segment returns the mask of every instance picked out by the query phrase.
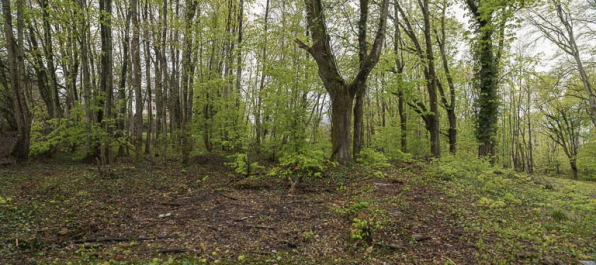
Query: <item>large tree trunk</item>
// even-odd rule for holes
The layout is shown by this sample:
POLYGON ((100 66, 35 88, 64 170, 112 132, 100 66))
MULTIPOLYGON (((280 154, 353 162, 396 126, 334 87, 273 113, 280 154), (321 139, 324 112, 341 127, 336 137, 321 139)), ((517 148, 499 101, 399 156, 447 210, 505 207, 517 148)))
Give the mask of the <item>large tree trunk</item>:
POLYGON ((343 163, 353 163, 350 147, 350 133, 353 99, 360 90, 364 88, 367 78, 379 59, 385 38, 386 20, 388 13, 389 0, 383 0, 380 13, 378 29, 371 50, 364 49, 366 40, 366 19, 368 15, 368 0, 360 0, 361 15, 359 25, 359 53, 360 61, 359 70, 351 83, 347 83, 345 79, 340 75, 331 47, 329 35, 326 28, 321 0, 305 0, 308 26, 312 34, 312 46, 307 45, 298 39, 296 39, 297 44, 312 55, 318 66, 319 75, 332 101, 331 119, 332 125, 332 160, 343 163))
POLYGON ((574 180, 578 180, 578 169, 576 163, 576 159, 574 158, 570 158, 570 161, 569 159, 571 170, 572 168, 573 178, 574 180))
POLYGON ((366 96, 367 87, 365 83, 362 88, 361 87, 355 97, 354 116, 354 122, 353 133, 354 137, 353 142, 353 156, 355 160, 358 158, 363 147, 364 141, 364 135, 363 137, 364 132, 363 128, 364 112, 364 100, 366 96))
POLYGON ((23 14, 24 5, 23 0, 17 0, 17 32, 18 40, 13 36, 13 31, 11 8, 10 0, 2 0, 2 10, 4 17, 4 32, 7 45, 8 59, 8 65, 10 76, 11 93, 15 118, 17 125, 18 136, 16 144, 12 152, 17 161, 27 161, 29 152, 30 140, 31 117, 29 111, 25 97, 25 88, 24 79, 25 75, 23 42, 24 34, 23 30, 24 24, 23 14))
POLYGON ((331 137, 332 135, 332 160, 339 162, 351 162, 352 158, 350 150, 350 132, 353 101, 353 97, 350 96, 346 88, 339 87, 333 89, 347 91, 343 93, 337 93, 331 97, 331 108, 332 130, 331 137))
POLYGON ((498 72, 497 65, 498 61, 495 59, 492 41, 492 37, 494 32, 492 20, 492 12, 487 14, 480 11, 481 7, 471 0, 466 0, 467 5, 474 17, 478 26, 479 39, 476 45, 477 50, 476 53, 478 63, 480 68, 475 77, 479 90, 479 97, 476 104, 478 109, 476 120, 476 137, 480 144, 478 151, 479 157, 490 157, 491 163, 495 162, 496 129, 498 120, 498 107, 497 86, 498 72))

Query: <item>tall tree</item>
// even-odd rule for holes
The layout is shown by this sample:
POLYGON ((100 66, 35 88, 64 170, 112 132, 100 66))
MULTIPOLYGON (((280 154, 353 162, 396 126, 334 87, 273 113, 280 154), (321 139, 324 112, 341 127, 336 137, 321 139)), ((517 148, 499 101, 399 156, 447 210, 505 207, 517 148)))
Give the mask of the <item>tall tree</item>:
MULTIPOLYGON (((104 93, 104 102, 103 111, 98 111, 98 122, 103 122, 104 129, 107 135, 111 135, 111 129, 110 122, 103 119, 111 119, 112 113, 111 115, 113 92, 113 80, 112 69, 113 55, 112 32, 112 0, 99 0, 100 14, 100 27, 101 45, 100 62, 101 66, 100 83, 99 90, 104 93)), ((101 158, 103 163, 110 163, 110 137, 104 137, 103 146, 101 153, 101 158)))
POLYGON ((16 144, 12 154, 18 161, 27 161, 29 157, 31 122, 31 116, 27 103, 25 93, 25 85, 24 42, 24 5, 23 0, 16 0, 17 18, 17 38, 13 35, 13 28, 11 6, 10 0, 2 0, 2 12, 4 16, 4 34, 7 46, 8 60, 8 64, 12 101, 17 128, 18 135, 16 144))
MULTIPOLYGON (((590 114, 593 125, 596 126, 596 96, 586 69, 584 61, 582 59, 582 54, 578 40, 578 35, 584 35, 580 31, 581 23, 587 21, 582 18, 577 18, 575 14, 582 12, 578 10, 570 10, 574 5, 571 1, 561 0, 549 0, 547 6, 532 11, 527 17, 530 23, 536 27, 542 32, 543 36, 558 47, 564 52, 573 58, 575 62, 577 70, 581 78, 587 97, 587 101, 589 105, 588 110, 590 114), (556 20, 552 19, 556 16, 556 20)), ((583 8, 583 6, 575 6, 577 8, 583 8)))
POLYGON ((512 16, 512 8, 513 2, 503 1, 494 2, 479 0, 466 0, 466 4, 473 17, 477 34, 475 42, 474 54, 477 68, 475 79, 475 86, 477 86, 479 91, 476 103, 477 110, 476 117, 476 137, 479 142, 479 146, 478 153, 479 157, 491 157, 491 162, 495 162, 495 155, 496 137, 498 118, 498 106, 499 108, 498 93, 499 63, 503 48, 505 25, 508 18, 512 16), (494 44, 495 40, 498 43, 496 48, 494 44))
POLYGON ((142 144, 143 122, 143 100, 141 83, 142 85, 142 74, 140 48, 140 27, 138 7, 139 5, 138 0, 131 0, 132 31, 131 51, 132 55, 132 85, 134 89, 135 97, 135 108, 133 134, 133 141, 135 148, 135 156, 137 161, 139 161, 142 154, 142 144))
MULTIPOLYGON (((323 82, 324 86, 331 98, 332 146, 332 154, 331 159, 340 162, 353 162, 350 147, 350 129, 352 122, 352 109, 354 98, 364 86, 369 75, 379 59, 382 49, 385 37, 386 27, 386 21, 388 14, 389 0, 382 1, 378 27, 372 48, 365 56, 365 60, 359 66, 357 73, 351 81, 349 82, 341 76, 330 42, 330 37, 327 32, 327 27, 324 14, 323 6, 321 0, 305 0, 308 27, 312 37, 312 43, 310 46, 296 38, 296 41, 299 47, 307 51, 315 60, 318 66, 319 75, 323 82)), ((369 0, 360 0, 360 8, 368 10, 369 0)), ((367 32, 359 30, 359 35, 367 32)))

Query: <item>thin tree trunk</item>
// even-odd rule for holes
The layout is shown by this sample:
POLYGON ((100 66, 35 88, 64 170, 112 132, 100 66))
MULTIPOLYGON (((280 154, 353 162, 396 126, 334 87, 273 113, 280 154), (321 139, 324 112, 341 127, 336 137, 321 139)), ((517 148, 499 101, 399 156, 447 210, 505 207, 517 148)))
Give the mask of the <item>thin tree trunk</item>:
POLYGON ((104 164, 108 164, 111 158, 110 153, 110 136, 112 132, 110 123, 103 118, 110 119, 112 115, 111 113, 113 93, 112 84, 113 86, 112 63, 113 59, 112 52, 112 31, 111 27, 112 11, 112 0, 99 0, 100 10, 100 18, 101 52, 100 56, 101 66, 100 87, 100 91, 104 92, 105 101, 104 102, 104 113, 98 113, 98 122, 102 123, 107 136, 102 140, 103 147, 101 150, 101 159, 104 164))

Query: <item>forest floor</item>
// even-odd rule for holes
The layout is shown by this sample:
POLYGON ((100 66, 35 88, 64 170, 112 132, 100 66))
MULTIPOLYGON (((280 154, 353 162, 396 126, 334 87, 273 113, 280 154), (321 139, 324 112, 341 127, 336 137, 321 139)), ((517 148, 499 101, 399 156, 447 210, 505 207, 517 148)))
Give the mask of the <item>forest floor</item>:
POLYGON ((187 168, 175 162, 157 163, 124 163, 102 168, 74 162, 42 161, 0 169, 0 263, 26 264, 33 263, 116 263, 133 261, 145 263, 193 263, 362 264, 469 264, 486 263, 571 264, 581 260, 596 260, 596 184, 529 177, 493 169, 478 170, 467 168, 466 176, 453 170, 420 163, 404 163, 378 170, 365 167, 337 168, 325 173, 323 177, 304 180, 292 194, 288 194, 289 184, 284 179, 263 175, 241 177, 225 164, 226 158, 213 155, 196 157, 187 168))

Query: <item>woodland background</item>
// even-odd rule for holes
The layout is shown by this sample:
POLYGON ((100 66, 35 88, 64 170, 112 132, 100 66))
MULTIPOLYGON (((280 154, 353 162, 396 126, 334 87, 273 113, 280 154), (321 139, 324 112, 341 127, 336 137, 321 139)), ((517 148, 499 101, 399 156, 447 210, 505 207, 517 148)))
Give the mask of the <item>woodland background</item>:
POLYGON ((276 160, 300 154, 350 163, 364 150, 394 159, 452 156, 490 158, 491 162, 515 170, 595 179, 596 165, 594 78, 594 3, 583 1, 519 1, 507 0, 458 2, 449 0, 389 1, 315 1, 173 0, 169 1, 113 0, 87 1, 3 0, 0 64, 0 128, 17 139, 12 155, 18 160, 67 154, 74 159, 100 160, 103 165, 128 156, 137 160, 179 158, 186 164, 190 156, 214 151, 242 155, 248 165, 264 156, 276 160), (338 99, 332 88, 338 84, 350 86, 349 99, 338 99), (334 70, 327 76, 321 71, 330 67, 334 70))

